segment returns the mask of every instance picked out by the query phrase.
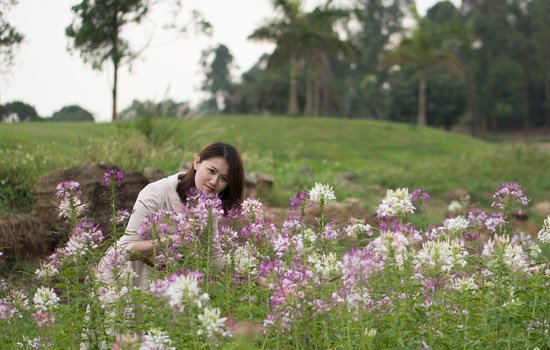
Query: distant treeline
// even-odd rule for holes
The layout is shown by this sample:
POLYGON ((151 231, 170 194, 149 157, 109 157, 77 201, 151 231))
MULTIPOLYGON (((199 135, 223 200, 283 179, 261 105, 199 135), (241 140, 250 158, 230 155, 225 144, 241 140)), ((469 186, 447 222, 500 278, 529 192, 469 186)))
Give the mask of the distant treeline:
POLYGON ((31 105, 21 101, 13 101, 0 106, 0 121, 10 123, 34 121, 94 121, 93 114, 78 105, 72 105, 66 106, 57 111, 50 117, 46 118, 39 116, 35 108, 31 105))
POLYGON ((550 11, 550 1, 546 0, 464 0, 460 8, 447 1, 437 2, 423 18, 417 14, 412 0, 357 0, 352 10, 339 10, 327 3, 305 13, 294 1, 274 1, 276 16, 252 33, 250 39, 272 41, 276 46, 274 51, 261 57, 255 65, 238 79, 230 78, 233 58, 227 47, 220 45, 202 54, 206 74, 203 89, 211 93, 211 98, 203 103, 203 107, 225 113, 327 115, 355 118, 371 118, 413 122, 448 128, 459 122, 471 126, 475 133, 482 135, 490 130, 517 129, 550 126, 550 22, 546 19, 550 11), (408 29, 403 26, 404 18, 415 18, 415 25, 408 29))

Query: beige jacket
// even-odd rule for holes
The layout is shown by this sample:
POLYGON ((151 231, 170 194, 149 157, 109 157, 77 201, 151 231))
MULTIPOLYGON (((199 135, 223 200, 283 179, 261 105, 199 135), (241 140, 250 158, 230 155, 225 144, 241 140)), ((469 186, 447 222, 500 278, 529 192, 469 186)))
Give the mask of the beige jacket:
MULTIPOLYGON (((157 213, 160 210, 173 211, 180 214, 183 210, 183 205, 176 191, 179 173, 149 184, 140 192, 134 206, 132 214, 129 219, 125 234, 117 241, 116 246, 109 248, 110 250, 115 249, 119 249, 130 251, 131 245, 137 241, 144 240, 139 235, 140 225, 144 218, 149 215, 157 213)), ((141 288, 146 291, 149 287, 149 278, 152 268, 142 261, 129 261, 128 264, 134 273, 133 285, 141 288)), ((219 243, 214 243, 212 264, 214 268, 223 269, 224 262, 219 243)), ((105 271, 105 264, 103 258, 98 267, 98 275, 100 279, 107 284, 114 283, 112 275, 105 271)), ((215 223, 214 228, 214 237, 217 233, 217 226, 215 223)))

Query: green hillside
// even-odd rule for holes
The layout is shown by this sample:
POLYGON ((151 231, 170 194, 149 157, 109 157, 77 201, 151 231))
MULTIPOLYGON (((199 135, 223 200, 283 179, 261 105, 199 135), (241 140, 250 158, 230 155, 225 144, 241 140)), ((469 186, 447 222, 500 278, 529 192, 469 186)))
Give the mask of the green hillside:
POLYGON ((288 198, 297 191, 312 186, 316 181, 334 185, 338 198, 357 197, 374 206, 389 187, 422 187, 440 199, 449 190, 461 188, 470 192, 475 200, 487 205, 491 194, 501 181, 515 181, 520 183, 529 197, 536 201, 550 198, 550 154, 537 151, 521 144, 489 143, 466 136, 429 128, 371 120, 356 120, 325 118, 307 118, 224 116, 203 118, 192 120, 161 120, 149 125, 141 124, 141 132, 134 121, 112 124, 70 123, 26 123, 0 126, 0 211, 28 211, 30 207, 30 190, 38 176, 51 170, 93 161, 103 161, 115 163, 124 169, 141 170, 147 166, 159 167, 167 174, 176 172, 181 161, 190 161, 200 148, 210 142, 220 140, 234 144, 241 150, 247 171, 267 172, 275 177, 275 190, 263 200, 272 205, 286 207, 288 198), (338 179, 345 172, 355 177, 354 184, 340 184, 338 179))

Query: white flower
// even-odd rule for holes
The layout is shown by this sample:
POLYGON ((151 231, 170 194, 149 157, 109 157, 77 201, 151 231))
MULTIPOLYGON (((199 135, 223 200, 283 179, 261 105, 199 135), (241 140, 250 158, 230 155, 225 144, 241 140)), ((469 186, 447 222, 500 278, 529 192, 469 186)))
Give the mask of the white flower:
POLYGON ((203 314, 198 314, 198 319, 200 323, 201 328, 197 332, 198 335, 206 334, 207 337, 212 339, 216 337, 216 335, 227 336, 230 334, 225 330, 225 325, 226 317, 220 317, 220 308, 215 308, 205 307, 203 314))
POLYGON ((469 254, 458 241, 444 241, 440 242, 434 241, 425 241, 413 260, 417 269, 422 267, 433 268, 437 267, 440 271, 447 272, 457 265, 464 266, 466 265, 465 257, 469 254))
POLYGON ((243 246, 239 246, 235 251, 233 257, 233 262, 238 271, 242 273, 249 272, 252 274, 256 274, 256 266, 257 260, 249 243, 248 242, 243 246))
POLYGON ((409 213, 413 213, 415 209, 412 203, 412 198, 409 193, 407 188, 400 188, 396 190, 392 190, 388 189, 385 197, 382 201, 377 209, 377 217, 384 217, 403 216, 409 213))
POLYGON ((316 240, 317 242, 317 233, 313 230, 309 228, 305 229, 300 233, 300 235, 301 241, 307 243, 311 246, 316 240))
POLYGON ((448 211, 451 213, 457 213, 463 210, 464 207, 463 206, 459 201, 454 200, 449 204, 448 209, 448 211))
POLYGON ((55 266, 51 263, 41 263, 41 264, 40 268, 36 270, 35 274, 36 274, 37 278, 42 279, 48 279, 58 274, 59 272, 55 266))
POLYGON ((374 329, 365 328, 364 334, 366 337, 373 338, 376 336, 378 330, 374 329))
POLYGON ((336 200, 335 194, 331 186, 319 183, 315 183, 315 185, 309 192, 310 202, 315 203, 319 203, 322 201, 326 203, 336 200))
POLYGON ((56 308, 58 303, 60 299, 56 294, 53 289, 46 287, 39 287, 35 293, 33 299, 34 304, 36 309, 46 311, 56 308))
POLYGON ((508 265, 512 271, 519 272, 523 272, 521 271, 527 272, 529 269, 529 265, 526 255, 523 251, 522 245, 516 245, 508 244, 505 248, 503 256, 503 259, 506 265, 508 265))
POLYGON ((194 304, 201 308, 202 308, 204 302, 209 300, 209 297, 207 293, 202 293, 201 289, 200 289, 197 277, 190 275, 179 275, 170 284, 166 291, 166 296, 168 297, 169 305, 179 311, 183 311, 184 307, 184 303, 194 304))
POLYGON ((398 267, 401 268, 403 267, 407 252, 407 249, 410 244, 410 240, 405 236, 401 233, 397 232, 383 232, 382 234, 370 243, 373 251, 375 253, 384 259, 388 258, 391 252, 393 252, 393 257, 398 267))
POLYGON ((372 229, 370 225, 364 223, 364 220, 355 220, 353 223, 345 227, 344 231, 346 235, 346 236, 356 238, 358 235, 363 234, 369 236, 373 235, 372 234, 372 229))
POLYGON ((313 253, 308 258, 308 262, 314 266, 314 270, 319 274, 320 274, 322 278, 326 279, 330 278, 332 274, 337 273, 342 271, 343 266, 342 261, 338 260, 335 253, 330 253, 327 255, 324 254, 320 255, 313 253))
POLYGON ((241 207, 242 213, 254 219, 261 217, 262 217, 263 211, 263 204, 257 199, 249 198, 247 198, 242 202, 241 207))
POLYGON ((166 332, 162 331, 158 329, 152 329, 144 335, 144 342, 140 345, 140 350, 175 350, 175 347, 169 347, 172 343, 166 332))
POLYGON ((550 242, 550 214, 545 221, 544 219, 544 223, 543 226, 539 232, 538 233, 538 238, 541 243, 545 244, 549 244, 550 242))
POLYGON ((37 337, 33 339, 31 339, 23 334, 22 341, 23 342, 17 342, 16 344, 18 347, 25 348, 37 349, 41 348, 42 342, 42 341, 41 337, 37 337))
POLYGON ((474 290, 478 289, 478 287, 473 276, 469 276, 471 277, 458 277, 452 280, 452 288, 454 289, 462 292, 470 290, 474 290))
POLYGON ((482 256, 488 259, 488 266, 493 267, 498 265, 499 261, 501 261, 513 271, 516 272, 525 272, 529 273, 533 271, 529 266, 528 256, 523 250, 522 245, 510 242, 510 238, 507 236, 494 235, 494 239, 490 239, 484 246, 482 253, 482 256))
POLYGON ((468 221, 465 217, 461 216, 456 217, 445 220, 444 225, 447 231, 454 233, 460 233, 465 231, 468 227, 469 223, 468 221))

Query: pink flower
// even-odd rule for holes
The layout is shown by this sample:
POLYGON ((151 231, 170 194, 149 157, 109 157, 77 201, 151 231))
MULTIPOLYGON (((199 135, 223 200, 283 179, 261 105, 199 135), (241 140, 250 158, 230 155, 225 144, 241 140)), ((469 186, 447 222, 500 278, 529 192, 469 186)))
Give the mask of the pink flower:
POLYGON ((40 328, 47 326, 53 325, 55 322, 55 317, 50 313, 46 311, 42 310, 37 310, 36 312, 32 314, 32 317, 40 328))
POLYGON ((509 183, 501 182, 494 195, 493 196, 493 202, 491 206, 501 209, 504 209, 515 201, 516 202, 525 207, 528 204, 529 200, 524 194, 519 184, 515 183, 509 183))
POLYGON ((110 169, 105 171, 104 175, 101 181, 101 184, 106 187, 111 186, 109 185, 113 184, 116 186, 120 186, 122 183, 124 179, 124 173, 117 169, 110 169))

